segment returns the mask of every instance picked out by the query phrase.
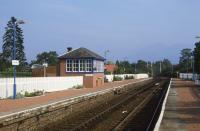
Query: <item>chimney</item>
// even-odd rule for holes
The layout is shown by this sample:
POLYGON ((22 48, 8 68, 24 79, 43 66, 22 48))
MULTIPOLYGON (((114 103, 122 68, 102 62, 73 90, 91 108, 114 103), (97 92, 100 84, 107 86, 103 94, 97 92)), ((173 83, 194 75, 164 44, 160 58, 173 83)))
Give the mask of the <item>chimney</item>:
POLYGON ((72 51, 72 47, 68 47, 67 49, 67 53, 71 51, 72 51))

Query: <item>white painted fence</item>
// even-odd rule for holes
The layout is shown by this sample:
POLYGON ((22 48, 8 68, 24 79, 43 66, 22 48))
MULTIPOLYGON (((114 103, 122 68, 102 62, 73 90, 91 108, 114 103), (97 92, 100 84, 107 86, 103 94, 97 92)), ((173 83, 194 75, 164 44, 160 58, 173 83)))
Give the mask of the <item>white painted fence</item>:
MULTIPOLYGON (((68 89, 74 86, 79 85, 83 85, 83 77, 81 76, 74 76, 72 77, 36 77, 16 78, 17 88, 17 92, 25 93, 25 91, 30 92, 38 91, 39 90, 43 90, 46 92, 58 91, 68 89)), ((13 95, 13 78, 0 78, 0 98, 4 98, 9 97, 13 95)))
MULTIPOLYGON (((193 73, 180 73, 179 76, 180 79, 188 79, 192 80, 193 78, 193 73)), ((199 77, 197 74, 196 74, 194 74, 194 78, 195 80, 200 78, 199 77)))
POLYGON ((134 78, 136 79, 149 78, 149 75, 147 74, 136 74, 134 78))
POLYGON ((106 79, 110 82, 113 81, 114 76, 121 77, 123 79, 125 79, 126 76, 131 77, 129 76, 133 76, 135 80, 136 79, 147 78, 149 78, 148 74, 118 74, 114 75, 105 75, 106 79))
POLYGON ((195 84, 198 85, 200 85, 200 80, 195 80, 195 84))

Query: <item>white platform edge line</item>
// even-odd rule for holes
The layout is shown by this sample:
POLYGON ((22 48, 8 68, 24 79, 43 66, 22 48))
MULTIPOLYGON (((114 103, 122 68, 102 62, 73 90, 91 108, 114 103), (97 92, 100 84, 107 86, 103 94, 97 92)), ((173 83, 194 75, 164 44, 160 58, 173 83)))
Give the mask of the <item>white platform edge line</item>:
POLYGON ((63 103, 71 100, 77 99, 82 97, 86 97, 91 95, 91 96, 93 95, 102 94, 110 91, 114 89, 115 88, 119 88, 132 84, 141 82, 152 79, 153 78, 146 78, 148 79, 144 79, 137 81, 131 82, 127 84, 122 85, 115 87, 103 90, 100 90, 95 92, 89 93, 82 95, 70 98, 63 100, 62 100, 48 104, 36 107, 29 109, 24 110, 12 113, 6 115, 0 116, 0 119, 2 119, 10 116, 19 114, 32 111, 42 108, 43 108, 54 105, 59 103, 63 103))
POLYGON ((161 121, 162 121, 165 109, 168 96, 170 88, 171 88, 172 79, 171 77, 170 83, 168 87, 168 89, 163 103, 162 106, 161 112, 158 120, 155 126, 154 131, 159 131, 160 125, 161 125, 161 121))

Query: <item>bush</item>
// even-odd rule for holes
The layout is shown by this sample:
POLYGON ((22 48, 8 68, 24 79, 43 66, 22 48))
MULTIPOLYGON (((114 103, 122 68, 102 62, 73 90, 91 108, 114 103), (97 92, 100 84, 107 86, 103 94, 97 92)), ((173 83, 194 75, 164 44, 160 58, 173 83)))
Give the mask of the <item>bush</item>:
MULTIPOLYGON (((24 98, 25 97, 29 97, 40 96, 44 94, 44 91, 38 91, 40 90, 32 92, 28 92, 26 91, 25 93, 19 92, 16 94, 16 99, 24 98)), ((13 96, 9 96, 8 99, 13 99, 13 96)))
MULTIPOLYGON (((24 98, 25 97, 22 93, 18 92, 16 95, 16 99, 24 98)), ((8 99, 13 99, 13 96, 9 96, 8 99)))
POLYGON ((122 81, 123 79, 123 78, 118 76, 114 76, 113 79, 113 81, 122 81))
POLYGON ((26 91, 24 96, 27 97, 29 97, 40 96, 44 94, 44 91, 43 91, 37 90, 39 91, 29 92, 26 91))
POLYGON ((104 71, 105 76, 106 75, 110 75, 112 73, 108 71, 104 71))
POLYGON ((126 80, 130 79, 134 79, 134 76, 130 76, 126 75, 125 78, 126 80))
POLYGON ((77 85, 72 87, 72 88, 76 89, 80 89, 84 87, 81 85, 77 85))
POLYGON ((105 76, 104 78, 104 82, 107 83, 109 82, 107 78, 105 76))

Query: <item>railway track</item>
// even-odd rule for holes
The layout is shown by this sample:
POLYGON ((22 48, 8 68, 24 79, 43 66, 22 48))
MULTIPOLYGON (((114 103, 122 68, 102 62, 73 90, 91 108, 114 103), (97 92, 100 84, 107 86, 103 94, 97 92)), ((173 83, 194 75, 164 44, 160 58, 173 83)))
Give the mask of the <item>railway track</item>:
MULTIPOLYGON (((103 119, 103 121, 98 124, 95 123, 95 126, 90 126, 92 127, 85 129, 88 130, 90 129, 95 130, 111 130, 115 131, 128 130, 132 131, 133 130, 137 130, 142 131, 140 130, 145 130, 148 126, 149 125, 148 120, 151 119, 152 115, 150 114, 144 114, 143 110, 151 113, 154 109, 153 107, 156 105, 155 100, 152 99, 159 94, 160 94, 163 88, 167 83, 166 81, 162 81, 156 86, 155 84, 150 86, 147 86, 146 90, 140 91, 142 92, 137 92, 137 98, 133 97, 135 99, 131 99, 127 101, 124 105, 111 113, 103 119), (147 106, 151 100, 152 101, 154 102, 154 103, 149 106, 147 106), (132 119, 136 117, 137 115, 137 119, 132 119), (132 127, 129 126, 132 125, 132 127)), ((152 126, 154 123, 151 124, 151 125, 152 126)))
POLYGON ((164 83, 163 84, 162 86, 166 88, 161 88, 154 93, 154 94, 148 102, 148 100, 145 100, 136 107, 141 109, 138 114, 135 114, 136 110, 131 111, 126 117, 126 118, 117 125, 114 129, 116 131, 122 130, 127 131, 138 130, 145 131, 149 131, 153 130, 158 118, 160 114, 161 109, 163 100, 164 100, 165 95, 167 91, 167 87, 169 83, 169 81, 168 81, 164 83), (146 101, 146 104, 144 105, 142 104, 146 101))
POLYGON ((63 122, 54 127, 52 130, 56 129, 57 130, 71 130, 75 131, 92 130, 125 130, 134 129, 131 127, 136 127, 137 123, 133 118, 137 117, 138 112, 142 111, 146 105, 148 105, 150 101, 154 98, 157 99, 153 96, 160 96, 155 94, 161 94, 163 90, 163 87, 167 84, 166 80, 160 80, 158 79, 141 87, 134 88, 128 87, 126 92, 119 95, 111 100, 104 103, 89 110, 88 110, 74 119, 68 120, 63 120, 63 122))

